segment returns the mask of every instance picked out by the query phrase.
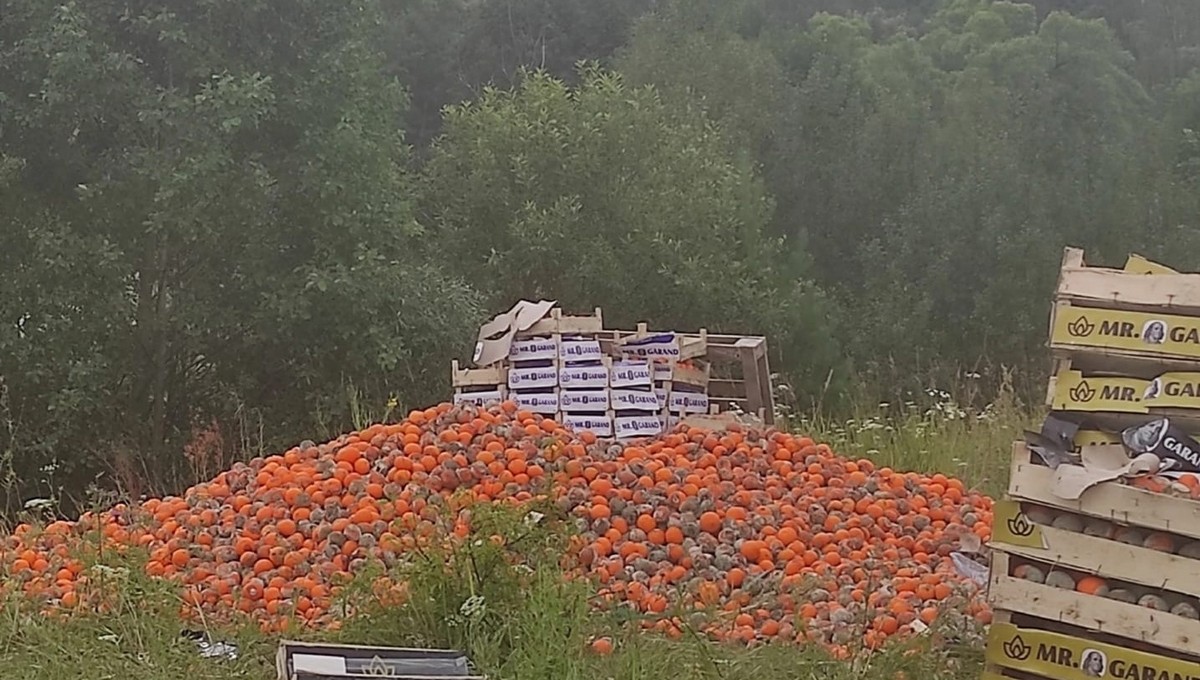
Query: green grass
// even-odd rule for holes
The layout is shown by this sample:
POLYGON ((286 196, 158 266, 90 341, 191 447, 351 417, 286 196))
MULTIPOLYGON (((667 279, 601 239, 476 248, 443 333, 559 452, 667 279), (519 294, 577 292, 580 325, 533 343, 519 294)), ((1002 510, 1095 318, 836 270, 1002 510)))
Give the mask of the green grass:
POLYGON ((1001 495, 1006 487, 1013 440, 1019 439, 1023 429, 1037 429, 1040 412, 1021 403, 1010 391, 1002 391, 999 396, 981 407, 973 408, 960 406, 948 392, 929 390, 922 400, 856 406, 845 419, 819 416, 794 419, 793 428, 827 442, 842 456, 867 458, 878 464, 902 471, 938 472, 960 478, 969 486, 993 496, 1001 495))
MULTIPOLYGON (((626 611, 596 612, 589 584, 563 580, 556 558, 564 548, 561 532, 549 529, 530 532, 515 518, 498 513, 480 520, 482 532, 524 536, 508 550, 519 550, 521 567, 488 541, 468 544, 463 553, 424 555, 402 568, 410 589, 404 605, 382 607, 370 592, 371 574, 362 574, 346 598, 350 614, 341 630, 307 633, 305 638, 357 643, 439 647, 464 650, 489 678, 568 680, 669 678, 715 680, 782 678, 834 680, 975 680, 982 670, 978 640, 952 645, 939 631, 846 661, 835 661, 819 650, 783 644, 747 648, 710 642, 691 630, 676 640, 642 630, 636 615, 626 611), (611 636, 616 650, 606 657, 591 652, 589 642, 597 636, 611 636)), ((236 661, 201 658, 193 642, 179 637, 178 598, 169 585, 139 576, 135 570, 111 587, 115 600, 112 612, 79 614, 68 620, 52 620, 29 610, 26 602, 14 599, 0 604, 0 662, 5 680, 121 679, 268 680, 275 678, 274 657, 276 641, 249 627, 213 631, 222 639, 233 639, 243 652, 236 661)), ((856 408, 850 418, 793 417, 791 426, 829 442, 843 455, 868 458, 896 469, 950 473, 994 495, 1003 490, 1012 440, 1035 421, 1034 413, 1007 394, 978 410, 961 409, 940 392, 925 402, 856 408)))

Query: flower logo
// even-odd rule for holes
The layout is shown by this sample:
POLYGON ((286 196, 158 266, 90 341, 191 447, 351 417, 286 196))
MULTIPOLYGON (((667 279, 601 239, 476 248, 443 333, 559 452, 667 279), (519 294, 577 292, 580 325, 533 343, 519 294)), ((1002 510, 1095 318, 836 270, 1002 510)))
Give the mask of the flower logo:
POLYGON ((1074 337, 1086 337, 1091 335, 1095 328, 1095 324, 1089 321, 1086 316, 1081 316, 1068 324, 1067 329, 1069 334, 1074 337))
POLYGON ((389 665, 382 660, 377 654, 370 661, 364 670, 366 676, 377 677, 387 677, 391 675, 392 671, 389 665))
POLYGON ((1007 526, 1009 530, 1014 536, 1023 537, 1029 537, 1034 531, 1034 524, 1028 520, 1024 514, 1019 512, 1007 521, 1007 526))
POLYGON ((1005 655, 1011 659, 1018 661, 1024 661, 1028 659, 1031 653, 1031 647, 1024 642, 1018 633, 1009 641, 1003 643, 1002 648, 1005 655))
POLYGON ((1085 380, 1069 390, 1069 395, 1071 399, 1077 402, 1090 402, 1096 394, 1096 390, 1090 387, 1086 380, 1085 380))

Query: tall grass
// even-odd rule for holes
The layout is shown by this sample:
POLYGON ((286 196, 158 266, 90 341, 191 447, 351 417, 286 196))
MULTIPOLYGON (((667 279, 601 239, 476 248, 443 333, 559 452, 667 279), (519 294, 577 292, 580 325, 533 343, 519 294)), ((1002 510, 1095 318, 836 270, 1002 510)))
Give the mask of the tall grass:
POLYGON ((1003 493, 1006 485, 1013 440, 1019 439, 1024 429, 1037 429, 1042 410, 1021 399, 1007 382, 986 398, 968 383, 904 394, 891 401, 854 401, 849 409, 836 414, 812 413, 787 418, 790 427, 828 443, 843 456, 865 458, 900 471, 937 472, 958 477, 970 486, 994 496, 1003 493))

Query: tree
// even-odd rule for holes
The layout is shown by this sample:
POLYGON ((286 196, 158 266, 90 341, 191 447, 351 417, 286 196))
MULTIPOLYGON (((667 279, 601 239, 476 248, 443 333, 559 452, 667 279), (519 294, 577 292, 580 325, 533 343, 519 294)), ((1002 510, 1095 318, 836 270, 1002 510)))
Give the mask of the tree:
POLYGON ((467 340, 479 309, 472 291, 419 256, 421 236, 406 199, 405 156, 398 122, 404 105, 401 90, 382 75, 383 61, 373 46, 380 15, 374 3, 307 0, 279 8, 264 2, 139 3, 120 0, 60 4, 4 0, 0 15, 0 153, 12 160, 4 203, 21 209, 6 213, 0 240, 18 247, 0 255, 21 265, 3 310, 0 364, 12 426, 0 448, 16 452, 26 470, 65 452, 87 473, 118 460, 120 451, 137 451, 156 469, 176 456, 194 427, 216 421, 228 440, 238 439, 238 424, 255 426, 242 445, 263 446, 349 424, 348 384, 379 405, 392 394, 422 400, 435 393, 452 350, 467 340), (37 339, 51 333, 77 339, 92 337, 86 372, 71 357, 82 344, 34 351, 37 339), (56 384, 81 400, 54 407, 56 384), (69 273, 79 272, 89 289, 75 292, 69 273), (60 441, 51 448, 37 439, 51 430, 60 441), (62 299, 38 293, 45 279, 62 299))
POLYGON ((748 165, 736 160, 723 136, 698 110, 668 106, 651 88, 627 88, 615 74, 588 67, 574 89, 545 74, 533 74, 512 91, 489 90, 479 101, 449 109, 444 136, 436 143, 425 171, 422 211, 444 248, 495 308, 506 308, 519 298, 552 297, 569 309, 605 308, 606 320, 625 327, 642 320, 664 328, 769 333, 786 349, 790 364, 811 387, 835 362, 836 350, 829 336, 822 296, 796 272, 785 274, 775 268, 777 244, 763 234, 772 205, 748 165))
POLYGON ((541 70, 568 81, 576 76, 576 64, 582 60, 606 61, 626 39, 631 23, 654 4, 652 0, 419 0, 384 4, 387 15, 384 47, 399 78, 410 90, 412 101, 408 128, 410 141, 424 147, 440 129, 442 107, 475 97, 487 86, 509 88, 518 82, 524 69, 541 70))
POLYGON ((946 41, 931 33, 929 46, 940 56, 953 43, 958 55, 942 63, 962 62, 946 95, 946 105, 916 190, 891 217, 871 248, 864 310, 856 317, 877 320, 877 331, 865 334, 912 352, 902 338, 922 338, 916 347, 927 355, 966 362, 985 356, 1001 362, 1020 362, 1043 345, 1049 301, 1063 245, 1084 245, 1092 258, 1118 260, 1153 237, 1155 224, 1130 220, 1147 197, 1134 179, 1147 173, 1147 138, 1139 125, 1147 119, 1149 99, 1129 72, 1130 60, 1103 24, 1054 13, 1028 32, 1000 30, 1004 23, 970 17, 963 30, 985 29, 970 40, 946 41))

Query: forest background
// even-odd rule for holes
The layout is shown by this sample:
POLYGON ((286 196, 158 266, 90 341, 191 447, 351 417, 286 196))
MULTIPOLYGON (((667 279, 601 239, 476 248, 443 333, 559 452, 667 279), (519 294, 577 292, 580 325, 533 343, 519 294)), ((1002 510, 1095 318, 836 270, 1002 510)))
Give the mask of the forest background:
POLYGON ((797 416, 833 420, 870 408, 921 408, 928 398, 983 414, 999 393, 1034 404, 1048 366, 1042 343, 1062 246, 1084 246, 1091 261, 1119 265, 1131 250, 1191 272, 1200 251, 1200 4, 1192 0, 1038 0, 1029 4, 975 0, 308 0, 78 1, 0 0, 0 482, 9 503, 39 495, 82 497, 88 488, 161 492, 237 460, 448 397, 448 362, 468 356, 479 322, 522 298, 550 298, 577 312, 602 307, 610 324, 768 335, 783 406, 797 416))

